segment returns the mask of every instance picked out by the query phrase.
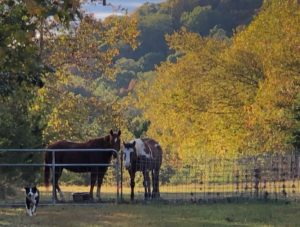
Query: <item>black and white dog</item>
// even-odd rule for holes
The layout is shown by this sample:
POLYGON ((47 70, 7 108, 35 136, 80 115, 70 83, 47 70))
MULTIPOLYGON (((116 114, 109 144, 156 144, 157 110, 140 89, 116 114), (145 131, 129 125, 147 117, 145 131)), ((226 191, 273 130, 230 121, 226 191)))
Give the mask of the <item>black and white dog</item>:
POLYGON ((32 187, 25 187, 26 201, 25 206, 26 204, 26 210, 29 216, 36 215, 36 211, 39 201, 39 191, 36 186, 32 187))

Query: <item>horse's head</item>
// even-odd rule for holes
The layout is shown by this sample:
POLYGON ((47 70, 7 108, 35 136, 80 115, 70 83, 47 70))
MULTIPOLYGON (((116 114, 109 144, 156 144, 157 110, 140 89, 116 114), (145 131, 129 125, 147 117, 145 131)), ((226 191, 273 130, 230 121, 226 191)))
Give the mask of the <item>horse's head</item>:
POLYGON ((128 169, 131 167, 132 160, 133 161, 137 159, 136 146, 135 148, 136 143, 134 140, 133 142, 129 143, 131 142, 127 143, 123 142, 124 148, 123 148, 125 168, 128 169))
MULTIPOLYGON (((109 137, 109 141, 111 148, 117 151, 121 150, 120 149, 121 141, 120 137, 121 133, 120 129, 117 133, 112 132, 114 131, 112 130, 111 129, 109 137)), ((117 154, 114 152, 113 154, 116 159, 117 154)))

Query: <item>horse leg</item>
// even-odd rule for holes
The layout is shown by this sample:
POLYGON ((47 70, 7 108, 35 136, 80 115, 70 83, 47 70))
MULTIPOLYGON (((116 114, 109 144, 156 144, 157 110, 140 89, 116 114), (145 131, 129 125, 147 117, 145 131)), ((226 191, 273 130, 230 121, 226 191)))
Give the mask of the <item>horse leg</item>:
POLYGON ((159 170, 157 170, 159 169, 155 170, 154 179, 155 177, 155 186, 156 192, 155 190, 156 195, 155 193, 155 198, 160 198, 159 183, 159 170))
POLYGON ((146 175, 147 177, 147 188, 148 194, 147 196, 150 200, 151 196, 151 183, 150 179, 149 172, 148 170, 146 175))
POLYGON ((59 186, 58 181, 62 174, 63 169, 61 168, 57 168, 55 172, 55 200, 58 201, 57 195, 57 191, 60 195, 60 197, 62 201, 66 201, 65 200, 64 196, 59 186))
POLYGON ((153 169, 155 170, 152 170, 152 179, 153 187, 152 198, 158 198, 160 197, 159 188, 159 170, 155 169, 157 170, 153 169))
POLYGON ((55 176, 52 176, 52 183, 53 181, 53 177, 55 177, 54 188, 53 187, 54 192, 53 195, 54 193, 54 198, 52 198, 56 201, 58 201, 57 192, 57 188, 59 187, 58 184, 58 179, 57 168, 55 171, 55 176))
POLYGON ((143 185, 145 189, 145 192, 144 197, 146 201, 149 197, 150 198, 151 191, 150 186, 151 188, 150 182, 149 171, 145 170, 146 171, 143 171, 144 180, 143 185))
POLYGON ((91 171, 91 178, 90 193, 90 197, 92 201, 93 199, 93 192, 94 186, 96 182, 97 173, 93 168, 91 171))
POLYGON ((103 170, 99 169, 98 172, 97 187, 97 193, 96 195, 99 201, 101 200, 101 199, 100 195, 101 187, 103 180, 106 170, 105 169, 103 170))
POLYGON ((65 199, 64 195, 60 188, 58 184, 57 183, 56 188, 58 193, 59 193, 61 200, 62 201, 63 201, 64 203, 65 199))
POLYGON ((135 200, 134 199, 134 194, 135 180, 135 171, 129 171, 130 176, 130 180, 131 192, 131 201, 135 200))
POLYGON ((155 198, 156 190, 155 178, 154 174, 154 170, 155 169, 151 170, 152 185, 152 189, 153 187, 152 192, 152 198, 155 198))

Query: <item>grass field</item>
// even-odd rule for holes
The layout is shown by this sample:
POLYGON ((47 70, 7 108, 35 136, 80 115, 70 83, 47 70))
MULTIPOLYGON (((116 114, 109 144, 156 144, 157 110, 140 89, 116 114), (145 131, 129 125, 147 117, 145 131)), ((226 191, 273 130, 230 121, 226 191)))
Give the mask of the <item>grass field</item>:
POLYGON ((120 226, 124 227, 141 226, 209 226, 253 226, 257 227, 262 226, 300 226, 300 203, 294 203, 287 204, 283 203, 255 203, 225 204, 177 205, 153 203, 146 203, 144 204, 108 204, 88 205, 68 205, 42 206, 38 208, 37 216, 29 217, 26 215, 25 208, 0 208, 0 226, 120 226))
MULTIPOLYGON (((236 188, 234 184, 225 184, 221 185, 215 184, 210 184, 198 185, 188 184, 186 185, 164 185, 160 186, 160 190, 162 199, 171 201, 173 200, 196 201, 213 199, 222 200, 229 197, 244 200, 248 198, 254 198, 254 189, 252 184, 246 192, 241 185, 240 190, 236 192, 236 188)), ((260 187, 259 198, 263 199, 264 192, 267 190, 269 194, 268 199, 271 200, 275 200, 275 192, 278 199, 284 200, 295 201, 295 200, 300 201, 300 180, 295 183, 297 187, 293 188, 291 186, 293 182, 285 181, 287 197, 284 197, 282 193, 282 183, 277 183, 276 188, 271 184, 267 184, 266 188, 260 187)), ((72 193, 77 192, 89 192, 89 186, 68 185, 60 184, 61 188, 64 193, 66 201, 72 201, 72 193)), ((10 204, 23 203, 24 199, 24 188, 15 188, 15 194, 11 196, 6 196, 5 200, 0 200, 0 205, 5 204, 10 204)), ((103 200, 114 200, 117 196, 117 190, 116 186, 104 184, 101 189, 101 196, 103 200)), ((51 201, 52 193, 52 186, 47 189, 42 186, 38 186, 41 194, 41 202, 43 203, 51 201)), ((144 197, 144 189, 141 184, 137 184, 135 188, 135 198, 140 201, 142 201, 144 197)), ((130 200, 130 189, 127 185, 123 185, 123 198, 128 201, 130 200)), ((94 189, 94 196, 96 196, 96 186, 94 189)))

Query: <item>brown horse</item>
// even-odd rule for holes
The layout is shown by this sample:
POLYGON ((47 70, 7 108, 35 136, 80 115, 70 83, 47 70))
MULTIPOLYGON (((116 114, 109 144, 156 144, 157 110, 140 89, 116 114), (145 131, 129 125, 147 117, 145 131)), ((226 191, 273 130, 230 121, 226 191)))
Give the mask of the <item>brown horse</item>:
MULTIPOLYGON (((77 143, 65 141, 65 140, 56 142, 48 146, 48 149, 76 149, 76 151, 69 152, 61 151, 55 152, 55 164, 108 164, 111 162, 112 156, 117 154, 113 150, 118 151, 120 150, 120 140, 121 130, 115 133, 111 130, 109 135, 104 137, 95 139, 82 143, 77 143), (77 151, 77 149, 114 149, 109 151, 77 151)), ((58 181, 61 175, 64 168, 70 171, 79 173, 84 172, 90 172, 91 174, 90 196, 93 200, 93 189, 97 178, 97 198, 100 199, 100 190, 103 178, 107 170, 108 166, 66 166, 68 167, 56 166, 55 169, 55 188, 54 199, 57 200, 57 194, 56 190, 60 193, 60 197, 64 200, 63 195, 59 186, 58 181)), ((50 172, 50 167, 46 166, 44 171, 44 175, 45 185, 48 186, 49 184, 50 172)), ((52 151, 47 151, 45 155, 45 164, 52 164, 52 151)))
POLYGON ((124 155, 124 159, 125 167, 128 171, 130 176, 131 196, 131 200, 134 200, 135 172, 140 171, 143 173, 144 179, 143 185, 145 189, 145 193, 144 195, 145 199, 151 198, 160 198, 159 187, 159 173, 162 162, 162 149, 160 145, 155 140, 151 139, 135 139, 128 143, 124 143, 124 150, 123 148, 124 155), (149 171, 151 171, 152 179, 152 187, 153 185, 152 196, 151 193, 151 186, 150 182, 149 171))

